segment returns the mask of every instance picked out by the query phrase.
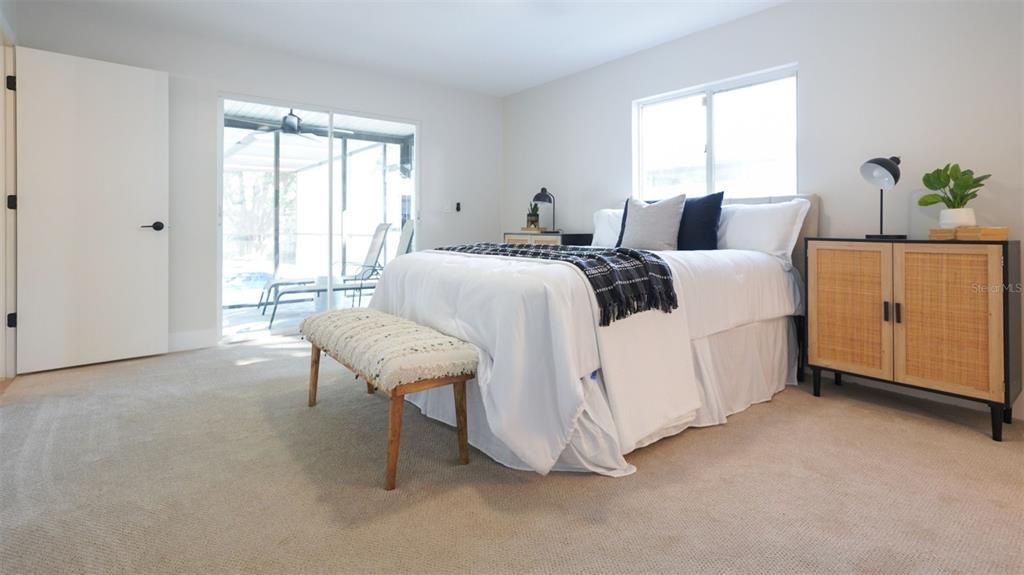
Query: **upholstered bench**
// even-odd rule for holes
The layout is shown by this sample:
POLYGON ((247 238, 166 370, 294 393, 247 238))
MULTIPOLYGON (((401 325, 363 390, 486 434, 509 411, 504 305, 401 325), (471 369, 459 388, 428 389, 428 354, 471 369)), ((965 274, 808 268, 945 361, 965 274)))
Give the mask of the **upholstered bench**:
POLYGON ((478 359, 476 348, 472 345, 411 321, 372 309, 345 309, 314 315, 304 320, 299 331, 312 345, 309 385, 309 406, 315 406, 321 352, 333 358, 366 381, 368 394, 380 389, 390 395, 388 446, 385 490, 395 489, 398 450, 405 394, 452 384, 456 411, 459 457, 460 464, 469 463, 465 391, 466 381, 475 377, 478 359))

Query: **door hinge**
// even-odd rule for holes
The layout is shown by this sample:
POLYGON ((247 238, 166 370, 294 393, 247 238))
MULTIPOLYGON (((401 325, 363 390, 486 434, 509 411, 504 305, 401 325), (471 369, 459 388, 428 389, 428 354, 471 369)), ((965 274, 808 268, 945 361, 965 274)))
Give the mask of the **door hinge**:
POLYGON ((16 91, 16 77, 13 75, 6 75, 6 85, 7 89, 12 91, 16 91))
POLYGON ((17 210, 17 196, 12 194, 7 196, 7 208, 13 210, 17 210))
POLYGON ((8 313, 7 316, 7 327, 12 328, 17 327, 17 313, 8 313))

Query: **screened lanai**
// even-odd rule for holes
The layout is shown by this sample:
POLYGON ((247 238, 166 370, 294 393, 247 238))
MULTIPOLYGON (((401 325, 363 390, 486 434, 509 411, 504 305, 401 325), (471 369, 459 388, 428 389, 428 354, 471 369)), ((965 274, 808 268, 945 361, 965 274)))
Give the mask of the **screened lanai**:
MULTIPOLYGON (((225 337, 237 339, 267 333, 273 309, 259 304, 268 299, 267 285, 285 282, 286 286, 321 285, 331 275, 336 283, 360 271, 375 230, 382 224, 390 224, 379 263, 384 266, 396 253, 401 228, 413 215, 415 126, 403 123, 233 100, 223 100, 222 299, 223 329, 225 337)), ((283 294, 278 304, 272 332, 294 332, 302 318, 328 306, 326 293, 283 294)), ((333 307, 341 307, 368 302, 370 294, 332 293, 333 307)))

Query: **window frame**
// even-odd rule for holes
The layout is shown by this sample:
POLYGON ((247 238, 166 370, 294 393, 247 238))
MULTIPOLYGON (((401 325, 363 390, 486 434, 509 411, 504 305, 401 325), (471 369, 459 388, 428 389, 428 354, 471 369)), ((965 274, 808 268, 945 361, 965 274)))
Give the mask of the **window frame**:
POLYGON ((752 73, 634 100, 632 104, 632 140, 633 198, 644 199, 641 126, 644 107, 672 100, 690 97, 702 94, 705 111, 706 132, 705 151, 705 176, 706 182, 705 195, 715 194, 715 171, 713 105, 715 94, 744 88, 792 77, 796 83, 796 95, 794 102, 796 120, 794 150, 797 189, 793 190, 793 194, 799 194, 799 72, 798 65, 793 63, 752 73))

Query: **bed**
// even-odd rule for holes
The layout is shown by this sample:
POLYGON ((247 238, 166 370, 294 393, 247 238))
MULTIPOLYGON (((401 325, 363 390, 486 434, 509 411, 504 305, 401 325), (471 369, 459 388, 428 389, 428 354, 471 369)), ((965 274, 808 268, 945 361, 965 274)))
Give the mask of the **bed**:
MULTIPOLYGON (((817 234, 818 202, 815 196, 799 196, 811 201, 793 256, 794 268, 788 269, 771 255, 749 250, 669 251, 657 252, 671 269, 680 307, 672 313, 643 312, 598 328, 591 286, 574 266, 561 262, 434 251, 417 252, 397 258, 385 269, 370 307, 402 316, 477 345, 481 355, 477 381, 467 387, 470 443, 504 466, 543 473, 554 470, 591 472, 619 477, 636 471, 624 455, 690 427, 723 424, 728 416, 768 399, 796 380, 797 348, 793 317, 803 313, 801 272, 803 236, 817 234)), ((431 390, 408 397, 426 416, 454 425, 454 408, 447 390, 431 390)), ((773 203, 791 200, 793 196, 747 199, 742 203, 773 203)))

